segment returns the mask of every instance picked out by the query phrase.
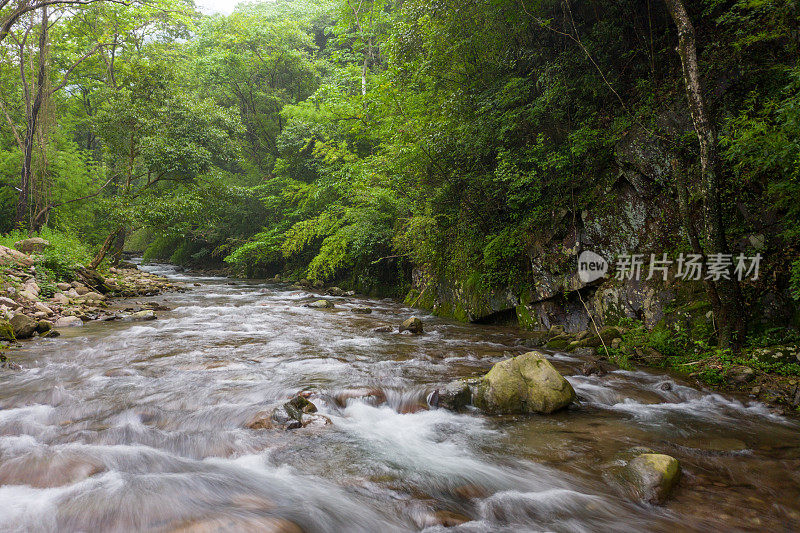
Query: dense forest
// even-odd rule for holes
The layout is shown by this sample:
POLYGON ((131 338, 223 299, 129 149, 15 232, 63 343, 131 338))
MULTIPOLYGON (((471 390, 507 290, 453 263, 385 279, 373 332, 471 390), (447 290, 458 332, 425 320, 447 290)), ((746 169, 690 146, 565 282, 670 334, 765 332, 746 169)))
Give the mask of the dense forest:
POLYGON ((800 86, 798 4, 790 0, 702 0, 684 8, 682 2, 505 0, 443 1, 412 0, 278 1, 240 5, 232 15, 201 16, 192 4, 175 0, 11 3, 3 8, 0 95, 4 121, 0 143, 0 223, 8 244, 36 232, 53 243, 43 270, 54 282, 77 261, 96 267, 118 262, 124 250, 142 252, 145 259, 206 268, 228 267, 234 274, 336 284, 370 294, 406 297, 408 302, 460 320, 494 321, 512 318, 524 326, 547 329, 560 322, 585 329, 588 316, 609 323, 632 319, 651 329, 670 313, 623 302, 617 287, 615 311, 601 302, 605 288, 575 283, 575 256, 586 248, 610 258, 622 253, 761 253, 761 277, 741 282, 724 280, 646 288, 662 307, 708 305, 715 322, 696 335, 724 347, 794 338, 800 297, 800 86))

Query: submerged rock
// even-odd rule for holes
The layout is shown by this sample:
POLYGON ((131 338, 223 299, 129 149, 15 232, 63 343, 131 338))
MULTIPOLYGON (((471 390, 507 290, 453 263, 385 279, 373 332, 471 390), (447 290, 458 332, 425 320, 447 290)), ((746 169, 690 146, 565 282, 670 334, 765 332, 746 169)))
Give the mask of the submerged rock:
POLYGON ((548 414, 568 406, 576 399, 575 391, 569 383, 540 352, 529 352, 527 353, 498 363, 482 378, 478 381, 473 400, 476 406, 489 413, 504 414, 518 414, 533 413, 548 414))
POLYGON ((374 311, 371 308, 367 307, 356 307, 352 309, 352 312, 358 314, 370 314, 374 311))
POLYGON ((374 328, 373 331, 377 333, 390 333, 394 331, 394 328, 391 326, 379 326, 381 327, 374 328))
POLYGON ((652 453, 645 453, 636 457, 628 463, 626 470, 627 477, 638 497, 652 504, 661 504, 666 500, 677 483, 680 476, 680 465, 677 459, 667 455, 652 453))
POLYGON ((303 533, 302 529, 295 523, 282 518, 267 516, 258 517, 227 516, 200 519, 183 523, 177 527, 167 530, 171 533, 211 533, 257 531, 263 533, 303 533))
POLYGON ((401 332, 408 331, 414 335, 418 335, 422 334, 424 330, 422 321, 417 317, 411 317, 403 322, 400 326, 399 331, 401 332))

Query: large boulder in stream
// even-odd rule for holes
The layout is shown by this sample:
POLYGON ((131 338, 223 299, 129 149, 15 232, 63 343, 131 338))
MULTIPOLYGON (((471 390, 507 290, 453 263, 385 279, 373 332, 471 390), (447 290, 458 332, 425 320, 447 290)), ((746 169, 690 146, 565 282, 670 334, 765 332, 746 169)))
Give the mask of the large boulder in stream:
POLYGON ((485 376, 478 381, 473 400, 475 406, 488 413, 503 414, 527 414, 531 413, 548 414, 568 406, 576 397, 575 390, 541 353, 533 351, 495 364, 485 376))
POLYGON ((637 496, 643 500, 653 504, 661 504, 666 500, 677 483, 680 476, 680 465, 677 459, 667 455, 652 453, 644 453, 636 457, 629 462, 626 469, 626 476, 637 496))

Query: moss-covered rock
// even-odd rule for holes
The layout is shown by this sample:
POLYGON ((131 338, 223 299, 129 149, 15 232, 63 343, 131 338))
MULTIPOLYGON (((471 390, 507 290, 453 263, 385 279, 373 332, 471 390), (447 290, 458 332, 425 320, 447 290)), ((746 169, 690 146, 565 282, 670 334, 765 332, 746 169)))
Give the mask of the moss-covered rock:
POLYGON ((661 504, 667 499, 678 482, 680 475, 680 465, 677 459, 667 455, 652 453, 644 453, 636 457, 628 463, 626 471, 627 477, 638 497, 652 504, 661 504))
POLYGON ((564 336, 560 336, 554 338, 550 340, 545 344, 545 348, 553 350, 562 351, 567 350, 572 342, 569 337, 564 336))
POLYGON ((12 325, 6 320, 0 320, 0 340, 16 341, 16 339, 14 335, 12 325))
POLYGON ((500 413, 514 414, 535 413, 548 414, 567 406, 575 400, 575 391, 542 354, 538 352, 531 352, 498 363, 478 382, 473 400, 476 406, 489 413, 500 413))

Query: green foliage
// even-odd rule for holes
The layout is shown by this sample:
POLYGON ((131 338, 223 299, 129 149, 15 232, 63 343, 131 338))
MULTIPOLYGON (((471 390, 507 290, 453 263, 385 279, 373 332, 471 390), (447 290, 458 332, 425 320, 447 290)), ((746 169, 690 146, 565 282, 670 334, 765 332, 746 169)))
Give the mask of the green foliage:
POLYGON ((792 263, 791 272, 791 294, 795 300, 800 300, 800 260, 797 260, 792 263))

